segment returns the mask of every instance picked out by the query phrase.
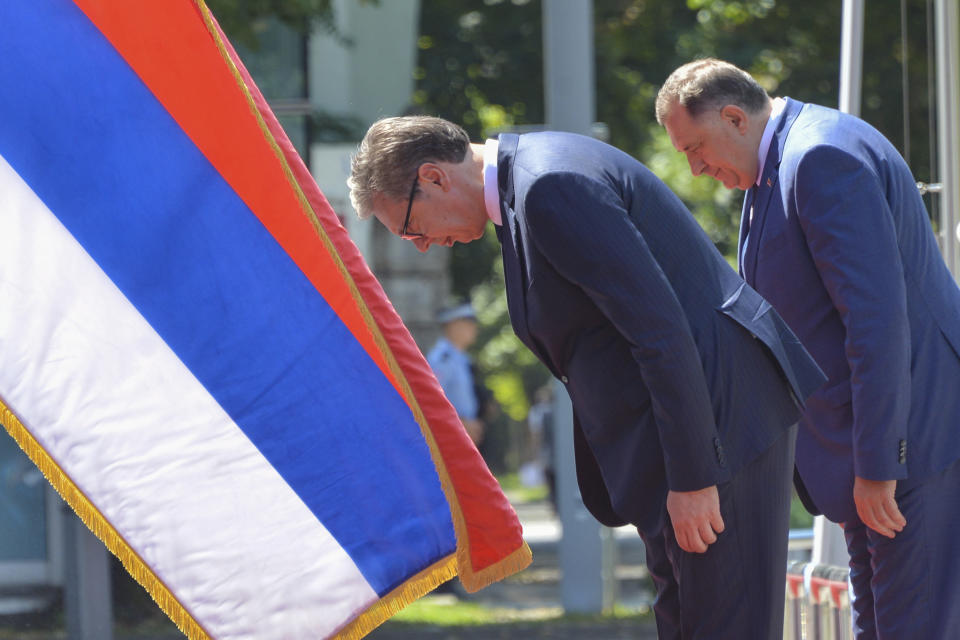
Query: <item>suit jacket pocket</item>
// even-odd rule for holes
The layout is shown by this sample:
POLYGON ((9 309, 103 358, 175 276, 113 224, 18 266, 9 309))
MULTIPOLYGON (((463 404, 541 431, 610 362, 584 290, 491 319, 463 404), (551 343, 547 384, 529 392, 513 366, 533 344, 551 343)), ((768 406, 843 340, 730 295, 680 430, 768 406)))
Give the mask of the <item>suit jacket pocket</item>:
POLYGON ((618 438, 620 430, 633 428, 649 419, 651 413, 649 392, 630 352, 629 346, 611 326, 601 326, 580 333, 577 347, 565 367, 569 380, 567 388, 583 429, 593 444, 618 438))
POLYGON ((602 374, 596 374, 585 379, 579 376, 571 376, 568 391, 583 429, 592 443, 601 443, 618 439, 624 430, 638 429, 638 424, 645 424, 652 418, 648 391, 642 382, 634 383, 606 379, 602 374))
POLYGON ((757 330, 763 330, 763 325, 757 321, 771 308, 770 304, 743 281, 738 288, 718 309, 725 314, 732 318, 756 337, 761 337, 756 334, 757 330))
MULTIPOLYGON (((797 241, 792 238, 789 230, 781 229, 775 229, 775 233, 764 233, 761 238, 761 243, 758 250, 760 254, 761 258, 768 255, 781 256, 785 248, 789 245, 793 244, 797 241)), ((770 231, 766 228, 765 231, 770 231)))
POLYGON ((945 340, 953 350, 958 359, 960 359, 960 332, 952 329, 948 330, 944 325, 939 325, 939 328, 945 340))
POLYGON ((792 392, 798 404, 803 407, 804 400, 826 381, 826 377, 800 342, 779 315, 764 298, 744 282, 718 309, 737 323, 766 346, 789 383, 792 392))
POLYGON ((843 406, 852 402, 852 392, 850 380, 847 378, 828 386, 819 392, 818 396, 822 399, 823 404, 831 408, 838 408, 843 406))

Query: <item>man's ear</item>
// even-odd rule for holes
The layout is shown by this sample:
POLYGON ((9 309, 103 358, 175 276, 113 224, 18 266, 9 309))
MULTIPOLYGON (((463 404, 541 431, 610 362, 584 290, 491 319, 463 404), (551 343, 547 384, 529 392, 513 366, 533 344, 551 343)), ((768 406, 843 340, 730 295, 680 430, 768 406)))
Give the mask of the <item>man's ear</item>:
POLYGON ((745 111, 737 105, 732 104, 728 104, 721 109, 720 114, 722 119, 732 125, 742 134, 746 133, 748 124, 748 117, 745 111))
POLYGON ((419 171, 419 175, 422 180, 428 183, 432 183, 438 185, 445 191, 449 188, 449 177, 446 171, 437 164, 431 162, 427 162, 420 165, 419 171))

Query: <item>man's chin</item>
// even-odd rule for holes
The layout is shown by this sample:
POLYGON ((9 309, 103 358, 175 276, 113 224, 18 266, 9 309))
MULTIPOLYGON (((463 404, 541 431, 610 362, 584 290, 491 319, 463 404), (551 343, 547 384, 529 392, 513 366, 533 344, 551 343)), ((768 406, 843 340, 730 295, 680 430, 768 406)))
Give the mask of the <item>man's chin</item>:
POLYGON ((721 182, 726 189, 733 189, 742 188, 739 182, 735 176, 729 178, 717 177, 717 180, 721 182))
POLYGON ((713 176, 713 177, 716 181, 721 183, 721 184, 724 188, 729 189, 733 188, 733 187, 737 185, 733 185, 729 184, 727 180, 722 177, 718 176, 713 176))

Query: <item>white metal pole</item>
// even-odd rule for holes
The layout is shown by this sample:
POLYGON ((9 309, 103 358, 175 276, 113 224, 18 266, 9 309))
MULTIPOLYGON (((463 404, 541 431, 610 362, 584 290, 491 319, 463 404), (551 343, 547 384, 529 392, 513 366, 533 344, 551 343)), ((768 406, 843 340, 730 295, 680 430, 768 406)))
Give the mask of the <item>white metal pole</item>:
POLYGON ((960 47, 958 31, 960 27, 958 0, 936 0, 935 11, 936 64, 937 68, 937 101, 939 173, 938 180, 942 183, 940 217, 942 249, 945 261, 956 279, 960 280, 960 47))
POLYGON ((840 76, 839 109, 844 112, 859 116, 861 103, 863 43, 864 15, 864 0, 844 0, 842 14, 841 65, 840 76))

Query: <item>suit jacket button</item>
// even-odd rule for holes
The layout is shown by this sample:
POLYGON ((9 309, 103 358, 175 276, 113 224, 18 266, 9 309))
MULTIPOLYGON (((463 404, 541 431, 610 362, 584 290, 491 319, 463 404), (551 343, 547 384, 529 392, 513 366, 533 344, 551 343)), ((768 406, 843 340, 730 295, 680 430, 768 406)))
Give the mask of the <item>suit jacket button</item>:
POLYGON ((719 438, 715 437, 713 440, 713 442, 716 452, 717 461, 721 467, 725 467, 726 465, 725 453, 721 442, 719 438))
POLYGON ((560 379, 563 384, 567 384, 568 383, 568 379, 567 376, 561 376, 561 378, 560 379))

